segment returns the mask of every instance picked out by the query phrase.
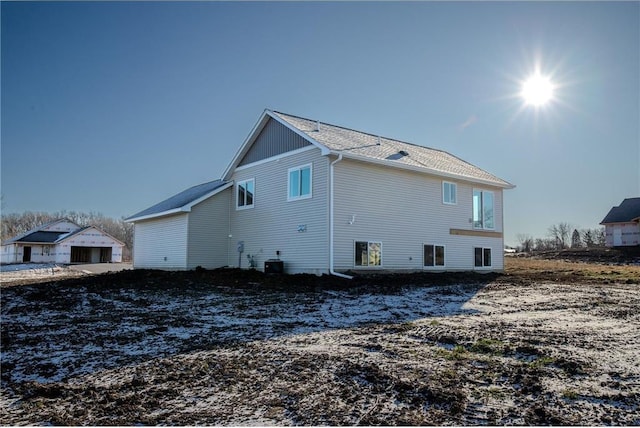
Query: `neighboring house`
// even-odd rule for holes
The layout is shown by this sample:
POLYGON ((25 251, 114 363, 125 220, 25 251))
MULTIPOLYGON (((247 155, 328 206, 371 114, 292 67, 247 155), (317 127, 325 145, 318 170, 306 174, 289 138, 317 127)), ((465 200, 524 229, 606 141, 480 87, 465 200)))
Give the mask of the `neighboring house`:
POLYGON ((265 260, 281 259, 288 273, 306 272, 319 274, 351 271, 480 270, 503 270, 503 190, 513 188, 511 184, 446 152, 278 112, 266 110, 240 148, 220 180, 196 186, 126 219, 135 224, 134 247, 134 267, 170 269, 214 268, 223 266, 263 268, 265 260))
POLYGON ((634 198, 627 198, 618 206, 612 208, 600 224, 605 226, 606 246, 612 247, 631 246, 636 246, 640 245, 640 197, 634 198))
POLYGON ((25 263, 29 262, 44 263, 59 263, 63 264, 78 263, 88 263, 121 262, 123 249, 125 244, 97 228, 92 226, 82 227, 67 219, 59 219, 51 222, 8 240, 2 243, 1 258, 2 263, 25 263))

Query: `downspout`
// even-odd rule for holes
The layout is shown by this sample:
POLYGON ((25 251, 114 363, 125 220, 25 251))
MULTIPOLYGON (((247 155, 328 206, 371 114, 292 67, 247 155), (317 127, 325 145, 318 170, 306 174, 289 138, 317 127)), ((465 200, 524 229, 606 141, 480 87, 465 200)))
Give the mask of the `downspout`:
POLYGON ((348 279, 352 279, 354 277, 340 273, 334 271, 334 165, 341 161, 343 157, 340 153, 337 159, 330 163, 330 214, 329 225, 330 229, 329 264, 329 270, 330 274, 336 276, 348 279))

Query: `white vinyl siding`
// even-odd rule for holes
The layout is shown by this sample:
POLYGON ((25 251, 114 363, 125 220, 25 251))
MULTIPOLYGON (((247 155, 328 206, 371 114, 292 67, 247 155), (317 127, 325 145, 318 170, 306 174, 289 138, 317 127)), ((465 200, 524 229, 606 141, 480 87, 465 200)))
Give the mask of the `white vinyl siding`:
POLYGON ((229 188, 207 199, 192 207, 191 211, 188 215, 188 258, 187 269, 193 269, 199 266, 209 269, 219 268, 227 265, 229 245, 229 215, 231 200, 232 188, 229 188))
MULTIPOLYGON (((320 150, 314 148, 250 166, 234 171, 232 178, 237 183, 251 178, 255 178, 257 197, 254 209, 233 211, 231 218, 231 235, 228 265, 235 266, 248 267, 248 256, 252 256, 258 269, 264 269, 264 261, 277 258, 276 252, 280 251, 279 257, 283 262, 287 273, 307 272, 312 273, 326 273, 328 269, 328 157, 320 155, 320 150), (311 185, 312 198, 298 200, 294 203, 288 201, 289 189, 289 170, 313 163, 311 185), (236 250, 238 241, 244 241, 244 251, 240 257, 236 250)), ((234 194, 232 204, 236 205, 237 194, 234 194)))
POLYGON ((135 268, 166 269, 176 269, 181 270, 187 268, 188 213, 135 222, 134 238, 135 242, 134 248, 133 263, 135 268))
MULTIPOLYGON (((344 159, 335 165, 335 222, 335 252, 334 265, 336 270, 343 272, 353 268, 353 250, 354 241, 369 237, 384 243, 384 269, 417 271, 423 269, 423 244, 430 243, 446 247, 446 270, 474 270, 474 260, 469 255, 474 246, 492 248, 492 270, 503 269, 502 259, 503 241, 502 237, 455 235, 451 234, 451 229, 474 231, 471 218, 474 184, 461 181, 456 182, 457 206, 442 204, 442 178, 426 174, 390 168, 344 159)), ((502 190, 496 187, 492 191, 494 196, 495 232, 502 232, 502 190)))

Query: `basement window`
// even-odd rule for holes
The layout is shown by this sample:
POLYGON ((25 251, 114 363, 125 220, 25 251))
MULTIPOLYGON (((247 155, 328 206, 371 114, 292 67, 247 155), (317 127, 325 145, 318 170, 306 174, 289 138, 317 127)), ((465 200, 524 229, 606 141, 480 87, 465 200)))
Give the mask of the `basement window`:
POLYGON ((424 258, 423 265, 426 267, 445 267, 445 247, 440 245, 424 244, 424 258))
POLYGON ((362 266, 377 267, 382 265, 382 242, 360 241, 355 241, 355 266, 362 266))
POLYGON ((474 247, 474 256, 475 261, 474 266, 477 267, 492 267, 491 254, 491 248, 474 247))

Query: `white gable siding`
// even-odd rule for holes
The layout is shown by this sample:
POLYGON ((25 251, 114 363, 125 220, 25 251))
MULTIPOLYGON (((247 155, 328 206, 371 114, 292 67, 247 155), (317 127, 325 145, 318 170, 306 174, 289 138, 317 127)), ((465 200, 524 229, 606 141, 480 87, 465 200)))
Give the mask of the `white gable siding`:
POLYGON ((492 248, 493 270, 503 270, 503 238, 451 235, 450 229, 472 230, 472 196, 474 188, 493 191, 495 198, 495 232, 502 232, 502 189, 481 187, 449 179, 445 181, 457 183, 457 205, 442 204, 442 179, 434 176, 347 160, 343 160, 335 165, 335 183, 334 187, 335 213, 334 225, 335 229, 335 270, 361 269, 354 266, 355 241, 377 241, 382 243, 382 269, 413 270, 423 269, 423 244, 445 245, 445 270, 474 270, 474 246, 492 248))
POLYGON ((319 149, 315 148, 269 161, 247 166, 235 171, 232 178, 236 184, 232 189, 231 205, 231 228, 232 234, 228 265, 238 267, 238 258, 237 245, 238 241, 244 241, 244 252, 241 258, 241 267, 248 267, 247 255, 252 255, 258 269, 263 269, 265 260, 276 258, 276 251, 280 251, 280 258, 285 264, 285 270, 289 273, 303 272, 323 273, 328 271, 328 162, 327 156, 322 156, 319 149), (312 198, 287 202, 288 169, 312 163, 312 198), (255 199, 253 208, 236 210, 237 182, 253 178, 255 182, 255 199), (298 231, 300 226, 305 231, 298 231))
POLYGON ((38 229, 44 231, 49 231, 70 232, 79 229, 79 226, 73 223, 68 221, 62 220, 38 229))
POLYGON ((188 214, 184 213, 135 223, 134 236, 135 241, 133 259, 134 268, 167 269, 186 269, 187 263, 188 214))
POLYGON ((189 214, 188 239, 188 258, 187 268, 192 269, 198 266, 210 269, 226 266, 228 262, 229 232, 229 217, 232 188, 223 191, 194 206, 189 214))

